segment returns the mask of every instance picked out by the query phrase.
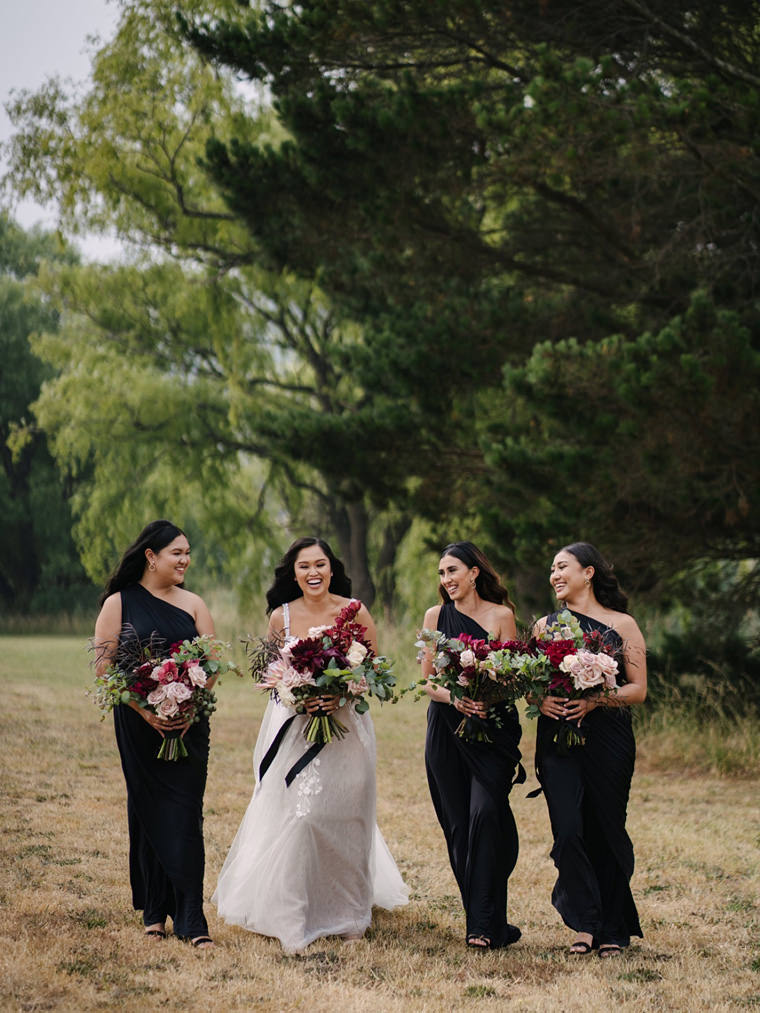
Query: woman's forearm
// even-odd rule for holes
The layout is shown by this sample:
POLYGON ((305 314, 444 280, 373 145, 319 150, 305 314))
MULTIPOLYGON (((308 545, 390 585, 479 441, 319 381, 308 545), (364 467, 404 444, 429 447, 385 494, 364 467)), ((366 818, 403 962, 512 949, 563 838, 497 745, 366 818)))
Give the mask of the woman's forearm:
POLYGON ((446 704, 451 703, 451 695, 449 690, 430 683, 427 683, 424 687, 424 691, 429 695, 432 700, 446 704))

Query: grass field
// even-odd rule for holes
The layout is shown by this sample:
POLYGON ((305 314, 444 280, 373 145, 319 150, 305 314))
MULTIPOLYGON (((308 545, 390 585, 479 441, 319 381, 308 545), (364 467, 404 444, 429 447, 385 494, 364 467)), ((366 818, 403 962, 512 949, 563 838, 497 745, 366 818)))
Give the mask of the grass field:
MULTIPOLYGON (((90 681, 89 659, 79 638, 0 636, 2 831, 0 965, 2 1010, 56 1010, 353 1011, 433 1011, 468 1010, 563 1011, 730 1010, 760 1007, 760 808, 757 776, 734 779, 695 774, 673 755, 664 763, 661 734, 651 751, 643 740, 631 798, 629 823, 638 861, 633 886, 645 934, 620 960, 567 957, 570 938, 549 901, 555 871, 549 858, 550 836, 544 800, 524 798, 534 779, 512 793, 522 850, 510 884, 510 920, 522 927, 523 939, 508 951, 480 954, 465 950, 463 915, 426 787, 423 760, 425 707, 410 700, 374 712, 378 739, 378 822, 411 889, 411 904, 395 913, 377 912, 368 938, 352 947, 331 939, 317 941, 300 957, 284 957, 277 943, 222 924, 210 904, 206 910, 217 950, 201 954, 171 937, 162 943, 143 939, 140 916, 131 909, 128 884, 125 791, 110 721, 103 723, 85 691, 90 681)), ((207 849, 206 893, 208 897, 252 790, 251 754, 264 702, 249 682, 228 677, 219 691, 219 709, 214 716, 205 826, 207 849)), ((524 755, 532 757, 532 729, 525 721, 524 755)))

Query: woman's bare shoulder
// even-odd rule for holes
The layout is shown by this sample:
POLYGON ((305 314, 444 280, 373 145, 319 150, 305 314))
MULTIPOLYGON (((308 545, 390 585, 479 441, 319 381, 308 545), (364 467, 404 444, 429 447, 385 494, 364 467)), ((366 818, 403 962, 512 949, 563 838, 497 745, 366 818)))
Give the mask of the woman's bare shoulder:
POLYGON ((625 639, 634 636, 641 636, 641 631, 634 617, 628 613, 614 612, 610 624, 625 639))
POLYGON ((427 629, 436 629, 442 606, 440 603, 427 609, 424 616, 423 623, 423 627, 427 629))
POLYGON ((499 619, 506 619, 514 617, 514 612, 510 607, 503 604, 493 603, 490 610, 492 616, 499 619))

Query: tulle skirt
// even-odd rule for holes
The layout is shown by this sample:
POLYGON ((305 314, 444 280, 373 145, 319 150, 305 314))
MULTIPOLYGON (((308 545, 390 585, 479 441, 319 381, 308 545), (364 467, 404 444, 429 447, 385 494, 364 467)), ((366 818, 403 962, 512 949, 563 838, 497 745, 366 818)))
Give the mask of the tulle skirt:
MULTIPOLYGON (((275 757, 256 785, 253 796, 222 868, 212 900, 223 920, 251 931, 279 939, 286 952, 297 952, 319 937, 334 935, 361 935, 370 926, 372 905, 390 909, 408 903, 408 890, 376 824, 375 751, 374 727, 368 714, 359 715, 345 706, 338 716, 348 731, 343 739, 333 739, 287 786, 285 777, 309 747, 302 734, 308 718, 298 714, 284 734, 275 757)), ((292 711, 270 700, 254 751, 254 774, 258 778, 260 765, 292 711)))

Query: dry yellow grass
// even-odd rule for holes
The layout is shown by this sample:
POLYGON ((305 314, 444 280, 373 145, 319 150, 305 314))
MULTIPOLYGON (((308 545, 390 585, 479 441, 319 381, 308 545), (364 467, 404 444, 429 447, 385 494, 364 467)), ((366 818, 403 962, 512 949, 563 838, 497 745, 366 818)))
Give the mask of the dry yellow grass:
MULTIPOLYGON (((515 789, 513 802, 521 837, 521 855, 511 882, 510 919, 523 928, 523 940, 506 952, 477 954, 463 948, 463 918, 442 839, 428 798, 423 763, 425 705, 409 701, 377 711, 379 823, 413 893, 410 906, 395 913, 377 912, 369 938, 352 947, 333 940, 319 940, 301 957, 284 957, 277 943, 219 923, 213 907, 207 909, 217 949, 202 954, 170 937, 164 942, 147 941, 129 903, 125 793, 110 721, 102 723, 84 690, 89 681, 88 658, 79 639, 1 637, 0 682, 2 689, 2 843, 0 965, 3 1010, 94 1010, 325 1011, 415 1011, 466 1010, 564 1011, 729 1010, 760 1006, 760 812, 757 780, 732 781, 689 776, 673 765, 665 772, 646 768, 647 750, 634 780, 629 823, 638 858, 633 887, 646 936, 617 961, 566 956, 570 935, 548 902, 555 872, 548 856, 550 837, 544 801, 525 799, 526 788, 515 789)), ((251 752, 264 702, 249 683, 228 678, 219 692, 220 706, 213 720, 211 765, 206 800, 207 892, 208 896, 252 788, 251 752)))

